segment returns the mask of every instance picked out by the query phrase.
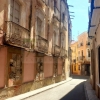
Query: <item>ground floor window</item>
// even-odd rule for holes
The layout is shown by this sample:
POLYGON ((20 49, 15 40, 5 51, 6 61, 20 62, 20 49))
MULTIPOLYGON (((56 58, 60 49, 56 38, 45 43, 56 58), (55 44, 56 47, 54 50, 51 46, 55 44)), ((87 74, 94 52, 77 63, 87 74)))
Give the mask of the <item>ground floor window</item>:
POLYGON ((14 53, 10 53, 9 58, 10 56, 9 63, 9 74, 8 72, 9 76, 8 83, 9 86, 13 86, 16 85, 21 84, 22 80, 22 65, 21 61, 22 63, 21 59, 22 61, 21 56, 22 55, 14 53))
POLYGON ((37 81, 42 80, 43 80, 44 76, 43 69, 43 61, 44 57, 37 57, 37 62, 36 71, 37 75, 36 73, 36 79, 37 81))

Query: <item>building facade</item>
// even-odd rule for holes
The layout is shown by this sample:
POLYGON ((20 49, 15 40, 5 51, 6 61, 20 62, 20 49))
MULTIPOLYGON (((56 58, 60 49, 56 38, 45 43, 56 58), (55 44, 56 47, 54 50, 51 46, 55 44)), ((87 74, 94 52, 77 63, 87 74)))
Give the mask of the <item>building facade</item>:
POLYGON ((2 58, 0 61, 0 77, 1 75, 0 82, 0 99, 4 99, 17 95, 31 91, 48 85, 65 80, 69 77, 70 69, 70 60, 69 53, 70 49, 69 45, 71 40, 71 22, 69 14, 68 4, 67 4, 66 0, 1 0, 0 3, 0 58, 2 58))
POLYGON ((83 75, 87 75, 85 76, 90 75, 90 59, 91 55, 90 54, 90 42, 88 40, 88 36, 87 32, 84 32, 78 36, 78 40, 77 41, 73 41, 71 45, 72 57, 72 65, 71 63, 72 67, 72 74, 83 75))
POLYGON ((90 80, 91 78, 91 83, 93 87, 96 92, 96 93, 100 100, 100 37, 99 39, 100 35, 100 20, 99 16, 100 10, 100 1, 98 0, 90 0, 89 3, 90 3, 89 14, 89 22, 88 33, 89 39, 91 43, 91 75, 90 80))

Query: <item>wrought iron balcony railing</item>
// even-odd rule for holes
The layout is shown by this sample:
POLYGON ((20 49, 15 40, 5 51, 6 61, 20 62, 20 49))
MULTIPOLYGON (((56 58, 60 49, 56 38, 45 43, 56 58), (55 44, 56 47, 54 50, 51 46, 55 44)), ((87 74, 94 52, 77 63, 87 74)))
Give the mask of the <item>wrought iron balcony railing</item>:
POLYGON ((60 53, 61 57, 67 58, 67 50, 63 49, 61 49, 61 55, 60 53))
POLYGON ((86 56, 80 56, 79 58, 78 56, 78 61, 84 61, 85 57, 86 56))
POLYGON ((60 12, 57 7, 54 7, 54 17, 56 17, 59 21, 60 19, 60 12))
POLYGON ((49 40, 45 39, 39 35, 37 35, 36 38, 36 50, 42 52, 47 53, 48 51, 48 41, 49 40))
POLYGON ((11 21, 7 21, 7 28, 5 40, 6 42, 7 43, 11 45, 18 46, 16 47, 29 48, 30 46, 30 34, 29 30, 28 30, 21 26, 11 21))
POLYGON ((59 46, 55 45, 53 47, 53 55, 56 56, 60 56, 60 54, 61 50, 59 46))

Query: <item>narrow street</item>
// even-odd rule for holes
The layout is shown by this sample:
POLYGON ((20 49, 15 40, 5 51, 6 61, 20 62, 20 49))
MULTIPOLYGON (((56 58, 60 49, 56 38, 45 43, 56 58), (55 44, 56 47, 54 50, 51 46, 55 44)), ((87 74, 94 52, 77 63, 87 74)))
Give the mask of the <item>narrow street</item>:
POLYGON ((85 94, 83 84, 84 86, 84 81, 86 81, 86 76, 85 78, 81 77, 72 77, 74 78, 70 81, 64 84, 60 85, 56 87, 46 91, 33 96, 25 99, 26 100, 87 100, 85 98, 85 94))

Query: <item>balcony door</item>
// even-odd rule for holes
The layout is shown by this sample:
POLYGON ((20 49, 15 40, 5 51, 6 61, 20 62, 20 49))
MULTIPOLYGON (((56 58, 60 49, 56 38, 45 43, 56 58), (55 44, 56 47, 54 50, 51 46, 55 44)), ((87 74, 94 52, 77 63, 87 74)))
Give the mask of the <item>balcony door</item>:
POLYGON ((18 24, 19 24, 20 18, 20 5, 17 1, 16 3, 16 0, 10 0, 10 21, 12 21, 18 24))

